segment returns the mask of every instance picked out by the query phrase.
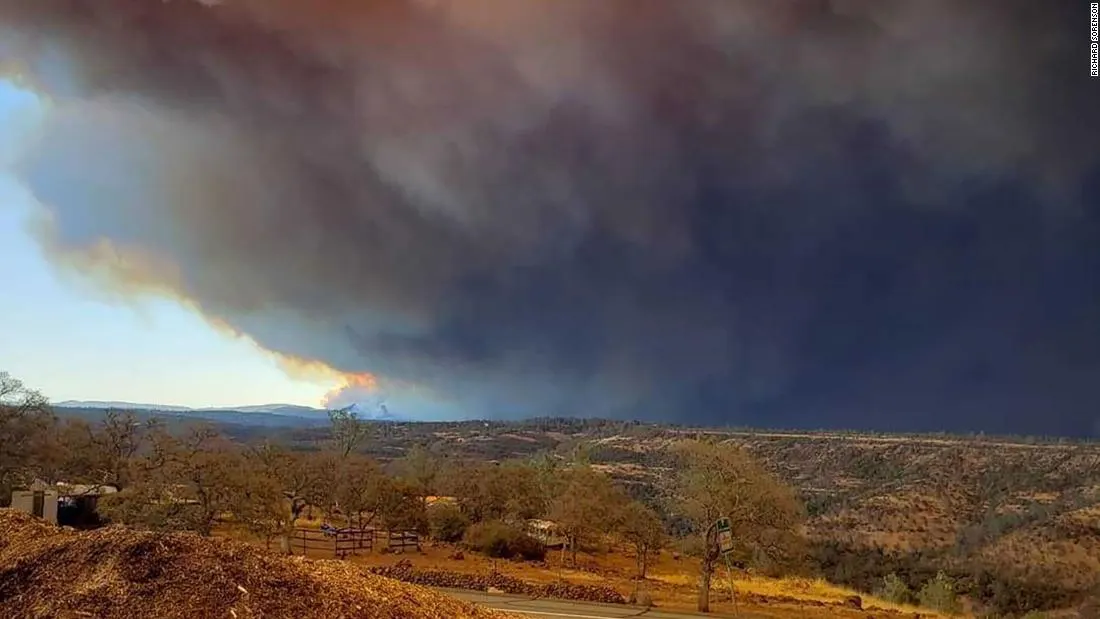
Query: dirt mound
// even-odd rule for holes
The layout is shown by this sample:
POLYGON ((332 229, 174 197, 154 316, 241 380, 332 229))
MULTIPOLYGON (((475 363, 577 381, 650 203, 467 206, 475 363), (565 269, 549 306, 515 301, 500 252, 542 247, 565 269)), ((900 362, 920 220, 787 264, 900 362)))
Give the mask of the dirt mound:
POLYGON ((400 561, 396 565, 371 568, 372 573, 405 582, 427 586, 486 591, 492 588, 511 594, 538 597, 616 604, 626 604, 626 598, 610 587, 564 583, 538 584, 530 583, 499 573, 487 575, 468 574, 441 570, 421 569, 415 568, 409 561, 400 561))
POLYGON ((244 619, 362 618, 371 619, 500 619, 505 616, 411 585, 381 577, 346 563, 277 556, 251 545, 184 534, 161 534, 114 527, 79 533, 46 525, 22 514, 0 509, 0 617, 75 619, 79 618, 124 619, 217 617, 244 619))

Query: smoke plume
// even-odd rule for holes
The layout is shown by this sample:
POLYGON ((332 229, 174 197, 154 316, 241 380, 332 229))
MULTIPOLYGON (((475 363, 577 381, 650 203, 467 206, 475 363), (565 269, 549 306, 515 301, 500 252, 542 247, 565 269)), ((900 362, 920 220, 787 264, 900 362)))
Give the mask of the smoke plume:
POLYGON ((276 353, 323 364, 349 376, 349 394, 329 394, 336 403, 376 385, 396 414, 425 418, 578 415, 775 426, 1095 433, 1100 380, 1100 215, 1097 211, 1097 80, 1087 79, 1086 10, 1071 3, 1019 1, 884 0, 0 0, 0 67, 51 99, 48 121, 18 164, 18 173, 42 205, 41 242, 56 263, 101 277, 104 285, 169 292, 276 353))

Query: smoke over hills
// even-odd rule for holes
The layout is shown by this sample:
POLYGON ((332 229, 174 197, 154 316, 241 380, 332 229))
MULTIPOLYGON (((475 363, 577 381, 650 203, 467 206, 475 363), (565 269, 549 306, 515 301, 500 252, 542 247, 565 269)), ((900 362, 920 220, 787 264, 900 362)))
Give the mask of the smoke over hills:
POLYGON ((1097 207, 1097 81, 1087 78, 1086 12, 1068 3, 994 1, 481 0, 174 0, 0 0, 0 66, 53 100, 48 123, 20 160, 18 172, 42 204, 41 240, 56 263, 101 277, 104 285, 172 294, 272 351, 350 374, 349 390, 375 383, 402 415, 496 417, 564 413, 720 423, 1095 434, 1100 381, 1100 216, 1097 207))

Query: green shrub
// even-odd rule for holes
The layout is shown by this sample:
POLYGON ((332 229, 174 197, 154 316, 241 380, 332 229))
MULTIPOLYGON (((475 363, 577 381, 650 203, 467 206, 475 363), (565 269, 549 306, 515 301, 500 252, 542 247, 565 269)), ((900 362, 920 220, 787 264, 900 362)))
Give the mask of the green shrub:
POLYGON ((955 590, 954 583, 951 578, 941 571, 932 579, 925 583, 918 595, 919 605, 947 614, 958 614, 961 610, 961 605, 955 590))
POLYGON ((511 547, 519 557, 528 561, 541 561, 545 559, 546 553, 545 543, 529 535, 521 533, 511 541, 511 547))
POLYGON ((1041 611, 1033 610, 1023 615, 1020 619, 1047 619, 1048 617, 1047 613, 1041 611))
POLYGON ((895 573, 891 573, 884 577, 881 586, 877 589, 875 593, 877 597, 895 604, 912 604, 915 600, 912 592, 908 585, 895 573))
POLYGON ((510 527, 498 521, 478 522, 469 527, 465 534, 465 544, 468 548, 496 558, 509 557, 510 548, 508 543, 513 533, 510 527))
POLYGON ((430 534, 434 540, 452 543, 462 540, 470 524, 469 518, 456 506, 447 504, 437 504, 428 508, 427 516, 430 534))
POLYGON ((545 559, 545 547, 542 542, 526 534, 517 528, 498 521, 491 521, 474 524, 466 530, 465 541, 468 548, 495 558, 504 558, 509 559, 518 556, 526 560, 536 561, 545 559))

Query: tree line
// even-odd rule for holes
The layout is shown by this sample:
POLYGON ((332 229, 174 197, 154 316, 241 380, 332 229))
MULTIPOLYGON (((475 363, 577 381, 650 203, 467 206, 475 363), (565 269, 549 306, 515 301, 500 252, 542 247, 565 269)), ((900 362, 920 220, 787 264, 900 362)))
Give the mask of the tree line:
POLYGON ((805 512, 795 493, 740 448, 711 439, 683 440, 670 447, 677 472, 658 496, 644 502, 632 498, 612 477, 589 463, 582 449, 568 458, 546 453, 531 458, 492 462, 457 459, 424 446, 412 446, 399 458, 383 462, 363 455, 375 426, 348 410, 331 411, 328 437, 310 450, 265 441, 246 443, 234 442, 209 425, 170 429, 155 420, 140 422, 132 414, 108 410, 100 422, 56 418, 46 398, 6 373, 0 373, 0 505, 8 504, 13 489, 36 481, 114 485, 120 492, 100 498, 100 512, 107 521, 160 530, 187 530, 210 536, 221 523, 245 529, 268 544, 289 552, 289 538, 301 519, 315 511, 345 526, 421 532, 447 542, 460 542, 490 555, 541 558, 546 550, 532 536, 531 524, 542 521, 563 540, 574 565, 580 550, 607 551, 610 539, 632 546, 641 579, 653 555, 677 537, 701 559, 698 609, 709 610, 710 580, 721 557, 714 528, 718 518, 729 518, 733 527, 737 562, 781 570, 800 565, 806 552, 799 533, 805 512))

